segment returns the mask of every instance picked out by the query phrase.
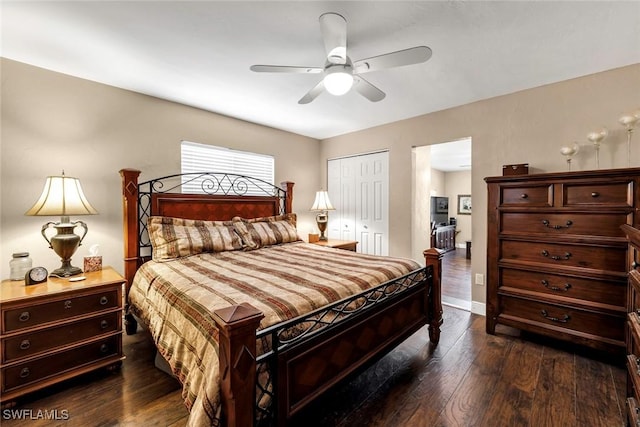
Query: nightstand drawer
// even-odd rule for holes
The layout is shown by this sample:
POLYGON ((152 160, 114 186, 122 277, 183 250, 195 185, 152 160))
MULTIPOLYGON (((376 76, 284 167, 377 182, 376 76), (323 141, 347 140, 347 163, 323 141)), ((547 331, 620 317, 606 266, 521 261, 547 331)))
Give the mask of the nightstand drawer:
POLYGON ((86 295, 76 296, 69 296, 55 301, 32 305, 31 306, 3 311, 5 333, 11 332, 39 325, 56 322, 74 317, 109 309, 120 307, 119 294, 118 290, 114 289, 110 289, 86 295))
POLYGON ((104 359, 118 359, 121 352, 121 335, 119 334, 56 354, 8 367, 2 369, 2 392, 5 393, 17 388, 23 387, 35 382, 41 381, 53 376, 63 374, 69 371, 80 368, 84 365, 89 365, 104 359))
POLYGON ((108 333, 112 333, 121 330, 122 314, 120 310, 77 322, 76 322, 46 329, 35 332, 22 334, 2 340, 2 364, 9 363, 15 360, 58 348, 108 333))

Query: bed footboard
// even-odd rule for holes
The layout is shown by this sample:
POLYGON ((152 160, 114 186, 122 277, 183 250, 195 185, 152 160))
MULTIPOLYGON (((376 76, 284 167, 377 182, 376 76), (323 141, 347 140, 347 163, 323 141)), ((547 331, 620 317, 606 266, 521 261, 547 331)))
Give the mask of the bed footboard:
MULTIPOLYGON (((430 342, 433 347, 439 342, 443 313, 441 301, 441 263, 443 252, 433 248, 424 252, 426 263, 424 279, 415 274, 406 276, 400 286, 407 289, 400 292, 388 291, 392 298, 378 305, 365 316, 355 316, 340 326, 327 330, 299 343, 274 346, 269 355, 256 356, 256 330, 262 317, 260 311, 249 305, 237 306, 215 312, 215 319, 220 331, 220 357, 224 426, 239 427, 254 425, 256 417, 256 390, 261 390, 274 400, 272 413, 266 417, 265 425, 286 425, 290 418, 319 395, 351 373, 384 355, 424 325, 428 324, 430 342), (257 365, 265 363, 275 376, 269 380, 267 389, 260 385, 256 386, 257 365)), ((277 342, 276 332, 268 328, 258 334, 260 340, 270 335, 272 343, 277 342)), ((384 290, 363 296, 368 300, 385 299, 388 292, 384 290)), ((326 314, 316 316, 320 323, 325 323, 326 314)), ((348 306, 342 305, 332 312, 339 312, 348 306)))

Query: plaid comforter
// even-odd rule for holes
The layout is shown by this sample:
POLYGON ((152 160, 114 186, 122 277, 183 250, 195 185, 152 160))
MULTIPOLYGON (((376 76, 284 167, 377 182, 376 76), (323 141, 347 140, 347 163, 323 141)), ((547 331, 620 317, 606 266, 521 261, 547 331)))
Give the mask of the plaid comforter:
POLYGON ((212 316, 214 310, 246 302, 265 313, 260 328, 293 318, 310 311, 406 274, 421 267, 413 260, 367 255, 300 242, 272 246, 252 251, 232 251, 196 255, 164 262, 147 262, 138 270, 129 295, 129 301, 134 312, 148 327, 160 352, 183 385, 182 395, 190 413, 189 426, 209 426, 218 424, 220 405, 217 332, 212 316))

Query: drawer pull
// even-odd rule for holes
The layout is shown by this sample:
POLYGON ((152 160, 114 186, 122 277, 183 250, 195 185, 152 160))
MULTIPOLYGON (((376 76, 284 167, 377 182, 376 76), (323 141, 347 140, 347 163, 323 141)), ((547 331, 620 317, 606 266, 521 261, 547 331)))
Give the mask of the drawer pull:
POLYGON ((107 297, 106 296, 102 296, 99 301, 101 305, 106 305, 108 302, 109 301, 107 297))
POLYGON ((565 224, 566 225, 550 225, 550 222, 547 220, 542 220, 542 223, 545 227, 557 230, 565 228, 569 228, 573 223, 571 220, 567 220, 565 224))
POLYGON ((568 314, 564 314, 562 318, 555 317, 549 316, 547 311, 545 310, 541 310, 541 315, 546 319, 555 322, 566 323, 570 320, 570 316, 568 314))
POLYGON ((102 344, 100 347, 100 352, 103 353, 107 353, 109 350, 109 346, 106 344, 102 344))
POLYGON ((27 311, 23 312, 22 312, 19 317, 19 321, 24 322, 28 321, 30 318, 30 313, 27 311))
POLYGON ((597 192, 592 192, 591 195, 592 198, 596 198, 599 197, 600 194, 597 192))
POLYGON ((21 379, 22 378, 26 378, 30 375, 30 371, 28 367, 26 367, 21 370, 19 375, 21 379))
POLYGON ((70 309, 72 306, 72 301, 70 300, 66 300, 64 303, 64 308, 66 309, 70 309))
POLYGON ((640 264, 638 264, 638 262, 634 260, 631 265, 632 270, 633 269, 636 269, 640 264))
POLYGON ((109 322, 106 320, 102 320, 100 323, 100 325, 101 329, 105 329, 109 326, 109 322))
POLYGON ((571 287, 571 283, 565 283, 564 287, 562 287, 554 286, 550 285, 548 281, 543 279, 541 282, 544 287, 553 291, 560 291, 564 292, 568 291, 571 287))
POLYGON ((26 350, 29 349, 30 345, 30 341, 28 340, 23 340, 20 344, 19 348, 22 350, 26 350))
POLYGON ((557 261, 564 260, 569 260, 572 255, 568 252, 565 252, 564 256, 554 255, 551 256, 549 252, 547 250, 543 250, 541 253, 544 257, 548 257, 552 259, 557 261))
POLYGON ((522 199, 526 199, 528 198, 528 194, 524 193, 520 195, 521 200, 522 199))

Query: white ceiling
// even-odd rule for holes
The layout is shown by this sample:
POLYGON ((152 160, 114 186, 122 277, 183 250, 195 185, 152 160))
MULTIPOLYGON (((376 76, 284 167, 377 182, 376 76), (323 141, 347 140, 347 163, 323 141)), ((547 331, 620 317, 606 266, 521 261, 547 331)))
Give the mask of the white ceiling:
POLYGON ((335 2, 217 2, 53 2, 1 1, 1 56, 17 61, 205 109, 214 112, 320 139, 334 136, 533 87, 640 62, 640 2, 491 1, 335 2), (342 14, 348 22, 348 54, 353 61, 423 44, 433 49, 433 57, 427 63, 367 73, 367 79, 388 94, 381 102, 371 103, 353 91, 339 98, 324 93, 308 106, 296 103, 320 78, 319 74, 261 74, 249 71, 251 64, 324 66, 324 48, 317 17, 328 10, 342 14))

